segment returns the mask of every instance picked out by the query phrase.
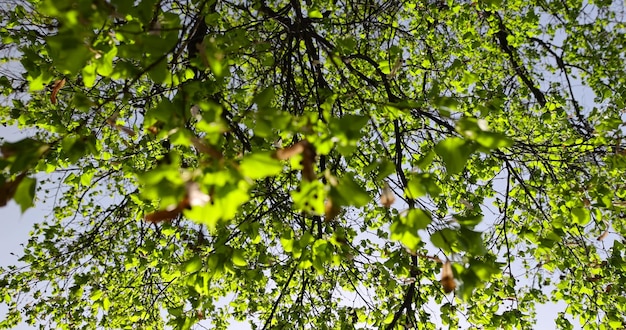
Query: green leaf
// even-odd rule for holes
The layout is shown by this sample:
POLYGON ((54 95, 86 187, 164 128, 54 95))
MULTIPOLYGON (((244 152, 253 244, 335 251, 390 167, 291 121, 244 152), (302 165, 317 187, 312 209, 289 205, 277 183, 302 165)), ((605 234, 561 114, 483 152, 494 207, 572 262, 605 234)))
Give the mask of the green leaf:
POLYGON ((435 106, 439 109, 440 113, 445 116, 449 116, 451 111, 452 112, 456 111, 459 105, 459 101, 454 98, 446 97, 435 97, 434 102, 435 106))
POLYGON ((81 72, 82 74, 82 78, 84 86, 90 88, 94 86, 97 78, 96 72, 97 66, 94 62, 91 63, 83 67, 81 72))
POLYGON ((84 67, 86 63, 92 56, 85 42, 77 35, 69 31, 65 31, 47 38, 47 43, 50 48, 50 55, 57 69, 65 74, 73 75, 79 72, 84 67))
POLYGON ((479 224, 482 220, 483 215, 479 213, 477 214, 459 215, 455 215, 454 217, 457 222, 462 226, 471 227, 473 227, 479 224))
POLYGON ((258 152, 249 154, 244 157, 240 165, 241 170, 243 175, 253 179, 259 179, 276 175, 282 172, 283 168, 283 164, 278 160, 272 157, 270 153, 266 152, 258 152))
POLYGON ((431 235, 431 241, 435 247, 439 248, 449 253, 454 253, 459 252, 458 243, 458 236, 457 232, 453 230, 448 228, 444 228, 444 229, 437 231, 431 235))
POLYGON ((417 178, 412 178, 409 182, 406 189, 405 190, 405 194, 408 198, 415 199, 416 199, 423 196, 427 194, 425 187, 421 184, 421 180, 417 178))
POLYGON ((80 181, 81 185, 86 186, 90 186, 92 182, 92 180, 95 174, 95 171, 93 170, 83 173, 80 177, 80 181))
POLYGON ((191 210, 186 209, 183 213, 186 217, 208 226, 210 230, 214 230, 219 222, 232 219, 239 211, 241 205, 248 201, 250 197, 247 191, 248 187, 245 182, 240 181, 236 184, 229 184, 215 188, 212 197, 211 202, 205 205, 192 207, 191 210))
POLYGON ((36 188, 37 180, 29 177, 24 177, 18 186, 15 192, 14 199, 19 206, 20 204, 21 211, 22 213, 26 211, 30 207, 34 206, 34 200, 36 188))
POLYGON ((261 109, 268 107, 271 103, 275 95, 275 93, 274 88, 271 86, 266 88, 259 93, 254 97, 253 102, 261 109))
POLYGON ((111 303, 110 299, 106 296, 102 299, 102 306, 105 311, 108 311, 110 307, 111 303))
POLYGON ((297 246, 301 248, 305 248, 315 241, 315 237, 309 232, 305 232, 299 240, 297 240, 297 246))
POLYGON ((294 244, 293 231, 289 230, 285 230, 287 231, 283 231, 281 236, 280 239, 281 244, 285 252, 292 252, 294 244))
POLYGON ((315 18, 319 19, 324 17, 323 16, 322 13, 318 10, 312 10, 308 12, 308 17, 311 18, 315 18))
POLYGON ((493 263, 475 259, 472 259, 469 263, 469 267, 471 270, 477 277, 479 279, 484 282, 488 282, 494 275, 501 274, 501 270, 499 266, 493 263))
POLYGON ((441 192, 441 189, 438 185, 435 178, 432 174, 428 173, 421 173, 412 175, 408 183, 407 187, 405 191, 406 196, 413 199, 426 195, 427 193, 434 197, 438 196, 441 192))
POLYGON ((0 150, 5 159, 12 163, 10 168, 11 173, 16 173, 26 171, 36 164, 36 163, 42 155, 50 149, 49 145, 37 140, 28 138, 12 143, 4 143, 0 148, 0 150))
POLYGON ((403 219, 405 224, 409 227, 415 230, 426 229, 432 220, 431 215, 426 211, 419 209, 414 208, 408 210, 406 215, 403 219))
POLYGON ((466 141, 460 138, 452 137, 439 142, 435 147, 435 151, 442 159, 449 174, 459 174, 465 167, 466 162, 473 151, 466 141))
MULTIPOLYGON (((171 76, 168 66, 166 61, 162 60, 157 63, 151 67, 151 69, 148 73, 153 80, 158 83, 164 83, 168 81, 171 76)), ((101 75, 106 76, 101 73, 100 67, 98 67, 98 71, 101 75)), ((113 70, 111 66, 111 71, 113 70)))
POLYGON ((462 249, 472 255, 480 256, 485 254, 486 250, 483 242, 481 233, 473 231, 466 227, 461 227, 458 233, 458 238, 460 245, 462 249))
POLYGON ((236 266, 240 267, 244 267, 248 266, 248 263, 245 258, 242 250, 238 249, 236 249, 233 251, 232 260, 233 264, 236 266))
MULTIPOLYGON (((369 193, 357 183, 353 175, 354 174, 345 174, 339 181, 336 187, 333 187, 333 191, 334 189, 340 197, 341 205, 349 206, 362 207, 368 204, 372 199, 369 193)), ((336 198, 333 200, 337 200, 336 198)))
POLYGON ((585 208, 581 207, 577 207, 577 208, 572 209, 571 214, 572 214, 572 218, 574 223, 580 225, 586 225, 591 219, 589 210, 585 208))
POLYGON ((199 271, 202 267, 202 260, 198 255, 194 256, 190 259, 185 262, 183 266, 183 270, 188 273, 195 273, 199 271))
POLYGON ((426 153, 427 154, 420 158, 417 157, 420 155, 414 155, 414 158, 417 159, 416 166, 418 166, 421 170, 425 170, 431 165, 434 158, 436 154, 433 150, 430 150, 430 151, 426 153))
POLYGON ((343 155, 348 156, 354 153, 354 151, 357 147, 357 141, 362 137, 365 132, 364 128, 369 120, 369 118, 365 116, 353 115, 345 115, 339 118, 334 118, 330 121, 329 126, 334 139, 338 139, 337 150, 343 155))
POLYGON ((324 213, 324 202, 326 193, 324 185, 319 181, 314 181, 310 182, 302 181, 300 188, 290 193, 293 199, 296 209, 320 215, 324 213))
POLYGON ((93 301, 98 301, 104 294, 105 293, 101 290, 96 290, 91 294, 90 299, 93 301))
POLYGON ((481 145, 489 149, 495 149, 509 147, 513 145, 513 141, 511 139, 500 133, 492 132, 480 132, 475 140, 481 145))
POLYGON ((113 62, 117 54, 118 49, 115 47, 113 47, 98 60, 97 71, 98 74, 105 77, 110 77, 113 72, 113 62))
MULTIPOLYGON (((407 222, 408 219, 404 218, 397 218, 391 225, 389 229, 391 233, 391 239, 396 240, 403 244, 407 248, 412 251, 417 251, 419 247, 421 242, 421 238, 419 236, 418 231, 420 224, 413 222, 407 222)), ((421 220, 417 220, 418 223, 421 220)))

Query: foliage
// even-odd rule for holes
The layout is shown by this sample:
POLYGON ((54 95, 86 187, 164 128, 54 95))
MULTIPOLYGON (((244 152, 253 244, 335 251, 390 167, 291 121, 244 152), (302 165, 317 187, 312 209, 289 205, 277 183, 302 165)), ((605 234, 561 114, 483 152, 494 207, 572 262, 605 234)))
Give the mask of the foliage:
POLYGON ((21 320, 51 328, 190 328, 201 324, 223 329, 234 320, 250 322, 255 328, 435 328, 439 326, 486 328, 533 328, 537 303, 562 301, 568 305, 555 321, 558 328, 571 329, 573 319, 589 330, 626 327, 624 223, 626 154, 621 141, 626 87, 623 46, 626 42, 623 3, 597 0, 498 1, 300 0, 109 0, 31 0, 1 5, 2 123, 33 131, 32 137, 1 145, 0 204, 13 199, 23 208, 53 202, 53 214, 35 226, 18 265, 0 270, 0 296, 10 309, 0 327, 12 327, 21 320))

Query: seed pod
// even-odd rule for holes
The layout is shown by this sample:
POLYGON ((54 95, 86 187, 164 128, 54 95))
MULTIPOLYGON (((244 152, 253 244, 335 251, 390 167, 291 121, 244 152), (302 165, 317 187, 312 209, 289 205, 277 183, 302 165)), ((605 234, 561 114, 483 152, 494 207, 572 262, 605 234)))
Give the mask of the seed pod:
POLYGON ((381 205, 386 208, 390 208, 391 206, 395 201, 395 197, 393 192, 387 182, 384 182, 384 183, 380 199, 381 205))
POLYGON ((449 293, 455 290, 456 288, 456 282, 455 282, 453 273, 450 261, 447 261, 443 264, 442 269, 442 273, 440 282, 443 288, 445 293, 449 293))
POLYGON ((52 104, 56 104, 57 102, 57 95, 60 89, 65 85, 66 81, 66 79, 64 78, 54 82, 53 87, 53 89, 50 96, 50 100, 52 104))

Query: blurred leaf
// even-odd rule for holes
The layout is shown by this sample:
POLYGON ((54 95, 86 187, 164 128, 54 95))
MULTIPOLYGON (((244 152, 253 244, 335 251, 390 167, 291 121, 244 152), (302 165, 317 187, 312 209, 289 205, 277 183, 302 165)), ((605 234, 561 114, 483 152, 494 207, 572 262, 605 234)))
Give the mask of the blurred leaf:
POLYGON ((325 192, 324 185, 319 181, 311 181, 313 182, 302 181, 299 189, 291 192, 295 207, 300 210, 320 215, 324 215, 324 202, 326 193, 325 192))
POLYGON ((466 251, 472 255, 484 255, 486 252, 481 233, 473 231, 465 227, 461 227, 458 234, 458 239, 460 243, 463 250, 466 251))
POLYGON ((14 198, 17 204, 20 205, 21 210, 22 214, 25 210, 33 206, 34 206, 34 200, 36 188, 37 181, 34 179, 29 177, 25 177, 19 184, 15 192, 14 198))
POLYGON ((246 267, 248 264, 243 254, 243 251, 239 249, 235 249, 233 252, 232 259, 232 261, 235 266, 242 267, 246 267))
POLYGON ((437 231, 431 235, 431 241, 434 246, 443 250, 447 253, 454 253, 459 252, 458 241, 458 237, 459 237, 457 232, 453 230, 448 228, 444 228, 444 229, 437 231))
POLYGON ((202 259, 198 256, 193 256, 193 257, 185 262, 183 268, 185 272, 190 273, 195 273, 199 271, 202 267, 202 259))
POLYGON ((455 215, 454 217, 457 222, 462 226, 471 227, 473 227, 481 223, 483 215, 481 214, 471 214, 467 215, 455 215))
POLYGON ((406 222, 399 218, 392 223, 390 227, 391 237, 392 240, 396 240, 403 244, 405 247, 414 252, 418 250, 421 242, 421 239, 418 234, 419 224, 414 222, 408 223, 404 223, 406 222))
POLYGON ((429 213, 421 209, 414 209, 416 208, 408 210, 403 222, 410 228, 418 230, 422 229, 426 229, 431 222, 432 221, 431 217, 429 213))
POLYGON ((582 225, 586 225, 591 220, 590 215, 590 211, 585 208, 579 207, 578 208, 574 208, 571 212, 573 221, 575 224, 582 225))
POLYGON ((438 196, 441 192, 441 188, 437 184, 436 180, 432 174, 426 173, 419 173, 411 176, 405 194, 406 192, 407 197, 415 199, 424 195, 429 194, 434 197, 438 196))
POLYGON ((352 174, 345 174, 339 181, 336 187, 332 188, 340 195, 341 205, 349 206, 362 207, 368 204, 372 199, 368 192, 358 184, 352 174))
POLYGON ((253 102, 261 109, 268 107, 271 103, 275 95, 275 93, 274 88, 270 86, 264 89, 254 97, 253 102))
POLYGON ((244 157, 240 165, 241 170, 243 175, 251 178, 252 179, 259 179, 279 174, 283 169, 283 164, 272 156, 271 154, 267 152, 263 153, 258 152, 256 153, 249 154, 244 157))
POLYGON ((480 132, 476 139, 479 144, 489 149, 496 149, 500 148, 509 147, 513 145, 513 141, 504 135, 500 133, 492 132, 480 132))
POLYGON ((435 151, 442 159, 449 174, 459 174, 465 167, 466 162, 473 151, 466 141, 460 138, 452 137, 439 142, 435 147, 435 151))

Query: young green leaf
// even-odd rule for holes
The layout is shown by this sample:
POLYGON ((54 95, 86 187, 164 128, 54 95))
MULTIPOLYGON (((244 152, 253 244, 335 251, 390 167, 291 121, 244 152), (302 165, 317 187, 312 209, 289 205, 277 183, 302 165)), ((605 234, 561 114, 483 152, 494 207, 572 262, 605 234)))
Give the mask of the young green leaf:
POLYGON ((435 147, 435 151, 442 159, 445 165, 447 172, 451 175, 460 173, 465 167, 466 162, 473 151, 473 148, 463 139, 456 137, 451 137, 439 142, 435 147))

